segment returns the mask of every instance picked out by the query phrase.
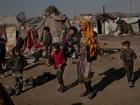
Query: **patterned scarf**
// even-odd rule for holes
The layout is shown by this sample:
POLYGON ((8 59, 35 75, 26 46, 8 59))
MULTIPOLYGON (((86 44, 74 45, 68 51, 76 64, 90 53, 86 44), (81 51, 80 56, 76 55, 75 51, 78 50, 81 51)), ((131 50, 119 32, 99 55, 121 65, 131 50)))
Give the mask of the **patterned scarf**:
POLYGON ((99 45, 97 41, 96 42, 96 38, 95 40, 94 37, 93 28, 90 22, 86 19, 82 19, 80 22, 80 25, 84 25, 86 29, 84 30, 86 31, 81 30, 81 34, 84 35, 85 35, 86 39, 86 43, 88 48, 89 48, 88 52, 87 52, 90 57, 91 57, 95 56, 93 57, 97 56, 97 52, 99 48, 99 45))

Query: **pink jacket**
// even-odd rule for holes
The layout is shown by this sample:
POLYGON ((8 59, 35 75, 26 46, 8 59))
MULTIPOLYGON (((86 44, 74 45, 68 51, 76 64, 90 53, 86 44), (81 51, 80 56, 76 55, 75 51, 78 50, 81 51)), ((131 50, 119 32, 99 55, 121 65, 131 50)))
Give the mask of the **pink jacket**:
POLYGON ((58 69, 58 67, 59 65, 64 63, 65 60, 63 56, 62 50, 61 50, 57 53, 53 53, 53 57, 55 61, 54 68, 54 69, 58 69))

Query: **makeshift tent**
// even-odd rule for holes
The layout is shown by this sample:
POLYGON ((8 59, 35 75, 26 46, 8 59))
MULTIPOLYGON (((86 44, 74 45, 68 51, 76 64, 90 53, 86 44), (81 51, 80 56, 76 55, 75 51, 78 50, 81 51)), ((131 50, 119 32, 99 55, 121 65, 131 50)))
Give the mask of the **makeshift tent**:
POLYGON ((70 26, 70 23, 67 17, 59 12, 55 6, 50 6, 43 12, 45 13, 41 16, 40 16, 33 18, 27 19, 23 19, 23 16, 21 20, 20 17, 17 16, 18 19, 21 23, 25 23, 25 25, 29 25, 33 27, 37 30, 39 35, 39 39, 41 39, 42 31, 43 31, 43 27, 46 26, 50 27, 50 30, 52 34, 53 40, 53 42, 60 42, 61 38, 61 36, 65 30, 66 31, 70 26))
MULTIPOLYGON (((106 29, 105 30, 105 34, 107 35, 111 35, 112 33, 116 31, 117 27, 117 26, 116 22, 112 20, 107 20, 109 21, 105 21, 105 28, 102 29, 106 29)), ((104 27, 104 25, 102 26, 104 27)), ((103 31, 104 31, 104 30, 103 30, 103 31)))
POLYGON ((138 29, 140 29, 138 20, 140 20, 140 17, 131 17, 129 18, 122 18, 122 20, 123 20, 127 23, 131 25, 134 32, 135 33, 139 32, 140 30, 138 29))

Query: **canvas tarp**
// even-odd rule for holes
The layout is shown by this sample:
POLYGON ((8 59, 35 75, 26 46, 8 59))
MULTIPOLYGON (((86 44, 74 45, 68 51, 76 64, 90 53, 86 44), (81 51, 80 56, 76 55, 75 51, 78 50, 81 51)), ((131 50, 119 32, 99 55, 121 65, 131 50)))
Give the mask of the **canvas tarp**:
POLYGON ((40 26, 41 28, 44 23, 46 19, 46 17, 44 16, 40 16, 27 20, 27 24, 28 24, 36 28, 37 30, 38 28, 39 30, 40 26))
POLYGON ((37 30, 39 35, 39 39, 41 39, 42 31, 44 26, 46 26, 50 27, 50 30, 52 34, 53 40, 55 42, 59 42, 61 38, 60 38, 62 33, 64 32, 62 31, 66 31, 64 30, 70 27, 70 25, 69 21, 66 16, 62 15, 63 14, 55 16, 53 13, 52 15, 48 16, 41 16, 27 20, 27 21, 25 22, 31 26, 35 27, 37 30), (62 20, 63 21, 66 20, 63 24, 62 20))
POLYGON ((140 20, 140 18, 138 17, 131 17, 129 18, 123 18, 121 19, 127 22, 125 23, 131 24, 132 27, 134 32, 136 33, 140 31, 139 28, 138 20, 140 20))
MULTIPOLYGON (((112 32, 116 31, 117 27, 117 25, 115 21, 114 22, 111 20, 107 20, 109 21, 105 21, 105 28, 102 29, 105 29, 105 33, 106 35, 110 35, 112 32)), ((101 26, 104 27, 104 25, 101 26)), ((104 33, 104 30, 103 31, 104 33)))

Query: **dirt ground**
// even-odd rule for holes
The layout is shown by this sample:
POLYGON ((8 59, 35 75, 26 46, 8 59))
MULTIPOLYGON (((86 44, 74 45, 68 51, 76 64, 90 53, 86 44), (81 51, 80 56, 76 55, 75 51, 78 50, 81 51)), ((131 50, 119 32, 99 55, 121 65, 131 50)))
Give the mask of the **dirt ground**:
MULTIPOLYGON (((62 93, 58 93, 57 90, 57 83, 56 79, 53 79, 47 82, 43 82, 32 88, 25 86, 24 89, 24 93, 18 96, 12 96, 13 102, 17 105, 140 105, 140 52, 140 46, 139 48, 140 42, 140 37, 101 37, 99 38, 100 46, 103 48, 121 48, 121 42, 125 40, 130 40, 130 41, 132 45, 131 46, 136 52, 138 56, 138 57, 135 62, 134 73, 135 71, 135 87, 133 88, 129 88, 128 85, 126 76, 125 76, 122 62, 119 57, 119 53, 117 53, 100 57, 94 62, 93 61, 93 66, 94 76, 92 80, 93 91, 95 95, 93 99, 91 100, 90 100, 86 97, 79 97, 79 94, 84 91, 84 87, 82 84, 78 84, 78 86, 75 82, 77 77, 76 70, 76 66, 74 63, 73 65, 71 60, 68 61, 68 64, 65 71, 64 76, 65 85, 69 88, 66 92, 62 93)), ((36 78, 41 75, 45 72, 50 72, 51 74, 55 74, 55 73, 52 68, 45 65, 39 65, 29 69, 25 70, 24 73, 24 78, 28 78, 31 77, 36 78)), ((1 79, 1 82, 9 86, 12 86, 12 80, 11 76, 6 77, 8 78, 1 79)))

